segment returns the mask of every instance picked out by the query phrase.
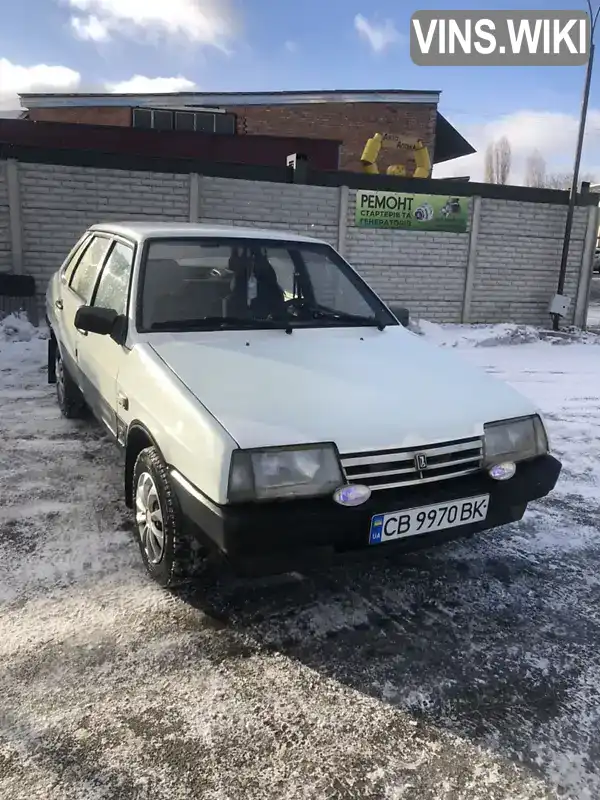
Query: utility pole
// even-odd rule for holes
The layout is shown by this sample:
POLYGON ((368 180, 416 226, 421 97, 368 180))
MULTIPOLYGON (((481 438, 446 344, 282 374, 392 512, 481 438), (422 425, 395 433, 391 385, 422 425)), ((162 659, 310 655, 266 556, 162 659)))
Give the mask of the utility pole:
MULTIPOLYGON (((576 206, 579 175, 586 124, 594 56, 594 36, 596 25, 600 11, 600 5, 594 16, 590 1, 587 1, 590 17, 590 50, 586 73, 580 116, 579 128, 573 173, 573 177, 566 220, 557 291, 557 295, 563 295, 566 275, 574 212, 576 206)), ((559 331, 560 314, 552 313, 553 331, 559 331)))

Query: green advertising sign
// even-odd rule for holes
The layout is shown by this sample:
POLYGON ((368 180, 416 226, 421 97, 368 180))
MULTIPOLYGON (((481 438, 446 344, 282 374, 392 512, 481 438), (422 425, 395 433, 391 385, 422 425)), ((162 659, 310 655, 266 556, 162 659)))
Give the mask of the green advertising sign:
POLYGON ((357 227, 389 228, 428 231, 442 231, 460 233, 466 232, 469 206, 469 198, 443 195, 408 194, 382 191, 358 190, 356 197, 356 210, 355 223, 357 227))

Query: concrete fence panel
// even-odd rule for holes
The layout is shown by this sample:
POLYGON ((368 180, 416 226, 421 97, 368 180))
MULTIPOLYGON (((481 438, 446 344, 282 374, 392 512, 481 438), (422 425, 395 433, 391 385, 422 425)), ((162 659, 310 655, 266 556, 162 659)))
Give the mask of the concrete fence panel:
POLYGON ((240 226, 258 226, 268 229, 288 230, 326 240, 336 246, 338 235, 339 192, 337 188, 240 180, 201 176, 199 190, 199 221, 240 226))
MULTIPOLYGON (((471 322, 500 322, 512 320, 533 325, 545 325, 549 323, 548 306, 557 286, 567 211, 567 207, 483 198, 481 202, 481 217, 477 245, 477 252, 471 308, 471 322)), ((587 208, 576 208, 570 246, 565 293, 572 298, 571 317, 574 310, 588 218, 587 208)))
POLYGON ((111 220, 158 220, 187 221, 189 217, 189 176, 40 164, 19 163, 19 173, 24 260, 25 270, 36 278, 42 291, 52 272, 58 268, 74 243, 89 225, 111 220))
MULTIPOLYGON (((558 192, 556 205, 545 201, 552 193, 546 192, 539 202, 488 198, 482 186, 479 196, 469 197, 467 232, 460 233, 357 227, 355 223, 356 189, 345 186, 308 185, 195 174, 23 162, 1 160, 0 165, 0 270, 34 275, 41 296, 48 281, 78 237, 90 224, 112 220, 156 220, 187 221, 294 231, 328 241, 338 249, 385 300, 406 305, 414 316, 441 322, 513 322, 540 325, 549 324, 548 305, 556 290, 567 208, 558 192)), ((577 319, 584 319, 592 243, 591 229, 597 216, 586 207, 576 208, 565 289, 572 300, 569 323, 577 309, 577 319)))

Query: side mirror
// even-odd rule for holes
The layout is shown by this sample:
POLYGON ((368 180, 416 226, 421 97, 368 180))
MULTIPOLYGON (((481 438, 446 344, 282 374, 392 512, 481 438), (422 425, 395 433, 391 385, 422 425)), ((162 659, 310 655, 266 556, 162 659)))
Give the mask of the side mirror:
POLYGON ((389 304, 388 306, 390 310, 398 320, 403 327, 408 327, 409 323, 409 311, 407 308, 394 304, 389 304))
POLYGON ((81 306, 77 311, 75 315, 74 324, 77 329, 90 333, 95 333, 101 335, 108 335, 112 334, 119 316, 115 310, 89 306, 81 306))

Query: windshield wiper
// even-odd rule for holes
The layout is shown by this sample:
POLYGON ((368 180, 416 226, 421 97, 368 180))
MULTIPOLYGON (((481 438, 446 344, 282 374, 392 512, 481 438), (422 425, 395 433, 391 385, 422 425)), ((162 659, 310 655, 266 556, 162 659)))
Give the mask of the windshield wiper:
POLYGON ((386 325, 380 320, 375 317, 371 317, 345 312, 337 311, 324 306, 311 306, 307 308, 317 318, 328 320, 343 322, 353 322, 362 325, 376 326, 381 331, 385 330, 386 325))
POLYGON ((160 331, 158 330, 188 331, 210 329, 218 330, 233 329, 284 329, 287 333, 291 333, 291 325, 285 320, 260 319, 228 316, 210 316, 198 318, 179 320, 171 320, 156 322, 151 325, 151 330, 160 331))

